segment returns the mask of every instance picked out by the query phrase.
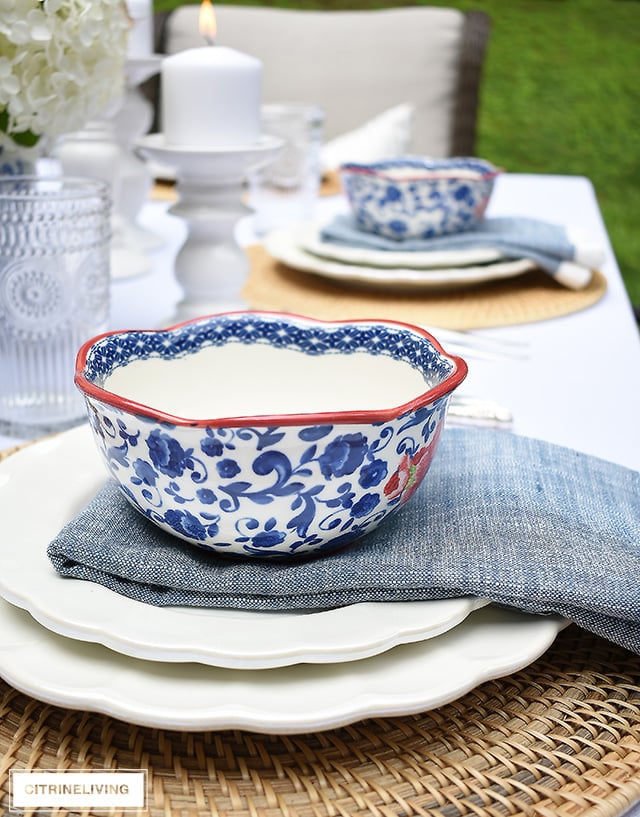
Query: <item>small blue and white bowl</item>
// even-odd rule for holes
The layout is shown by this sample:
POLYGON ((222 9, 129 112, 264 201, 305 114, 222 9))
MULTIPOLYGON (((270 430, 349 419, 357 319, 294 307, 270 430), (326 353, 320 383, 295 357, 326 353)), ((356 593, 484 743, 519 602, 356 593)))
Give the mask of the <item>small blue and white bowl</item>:
POLYGON ((84 395, 94 436, 107 468, 130 503, 155 524, 177 537, 221 554, 249 557, 310 556, 340 548, 375 528, 409 499, 426 473, 437 446, 451 394, 466 376, 467 366, 461 358, 445 353, 437 340, 419 328, 390 321, 327 322, 270 312, 237 312, 205 317, 165 330, 123 331, 104 334, 84 344, 78 354, 75 382, 84 395))
POLYGON ((495 178, 502 172, 485 160, 473 158, 429 159, 417 157, 405 157, 364 164, 349 163, 340 166, 341 181, 358 227, 364 231, 397 240, 421 238, 425 239, 465 231, 475 226, 482 220, 493 189, 495 178))

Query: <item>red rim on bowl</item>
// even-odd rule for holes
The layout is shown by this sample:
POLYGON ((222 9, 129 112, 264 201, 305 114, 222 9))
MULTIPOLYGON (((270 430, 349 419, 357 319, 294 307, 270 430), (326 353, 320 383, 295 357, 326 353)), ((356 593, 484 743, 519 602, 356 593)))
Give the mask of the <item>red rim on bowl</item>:
POLYGON ((163 423, 184 427, 235 427, 277 425, 281 426, 302 425, 318 425, 332 423, 360 423, 385 422, 429 404, 453 391, 466 377, 469 368, 463 358, 446 352, 436 338, 424 329, 408 323, 393 320, 365 319, 326 321, 294 314, 259 310, 241 310, 221 313, 188 320, 163 329, 133 330, 117 330, 103 333, 88 340, 81 346, 77 354, 74 382, 83 394, 131 414, 149 417, 163 423), (102 339, 133 332, 151 335, 169 333, 185 326, 235 315, 262 315, 290 322, 300 321, 303 325, 338 326, 358 324, 375 324, 406 329, 430 342, 439 354, 454 365, 453 371, 443 382, 427 390, 408 402, 382 409, 290 414, 244 415, 217 418, 185 418, 169 414, 155 408, 111 392, 89 381, 84 373, 89 350, 102 339))
POLYGON ((432 171, 428 168, 414 168, 421 175, 404 175, 400 178, 388 169, 380 169, 353 164, 345 164, 340 167, 340 172, 379 177, 392 182, 414 182, 428 180, 444 180, 457 181, 461 180, 476 181, 485 181, 496 178, 505 171, 501 168, 493 167, 493 169, 484 171, 461 171, 460 175, 450 172, 445 172, 441 169, 432 171))

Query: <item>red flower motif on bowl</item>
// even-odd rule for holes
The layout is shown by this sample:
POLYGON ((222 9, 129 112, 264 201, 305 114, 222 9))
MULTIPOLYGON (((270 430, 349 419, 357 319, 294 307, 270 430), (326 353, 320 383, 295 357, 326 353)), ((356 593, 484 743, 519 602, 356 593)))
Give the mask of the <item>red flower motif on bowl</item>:
POLYGON ((408 501, 417 489, 429 468, 437 446, 437 441, 440 435, 440 427, 426 446, 421 448, 412 455, 404 454, 398 468, 384 486, 384 495, 391 500, 400 496, 402 504, 408 501))

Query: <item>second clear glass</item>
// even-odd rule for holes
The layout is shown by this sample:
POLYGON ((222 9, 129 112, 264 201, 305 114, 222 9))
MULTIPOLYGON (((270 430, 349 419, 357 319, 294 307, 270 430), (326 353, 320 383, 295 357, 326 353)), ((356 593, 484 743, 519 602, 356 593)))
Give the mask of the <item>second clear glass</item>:
POLYGON ((313 218, 321 179, 321 168, 320 153, 323 139, 324 111, 315 105, 291 103, 263 105, 261 111, 261 125, 263 133, 280 137, 284 140, 284 147, 276 160, 250 174, 250 203, 255 211, 254 222, 255 232, 261 236, 276 228, 313 218))

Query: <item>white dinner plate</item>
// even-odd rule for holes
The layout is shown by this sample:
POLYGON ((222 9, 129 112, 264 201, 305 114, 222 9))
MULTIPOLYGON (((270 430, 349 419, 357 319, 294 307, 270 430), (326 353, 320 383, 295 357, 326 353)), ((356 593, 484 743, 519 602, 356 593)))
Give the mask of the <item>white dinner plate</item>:
POLYGON ((101 646, 59 636, 42 627, 28 613, 0 599, 0 675, 17 689, 48 703, 76 709, 102 712, 135 724, 181 730, 246 729, 267 733, 303 733, 346 725, 366 717, 396 716, 425 711, 456 699, 484 681, 511 673, 531 663, 549 647, 566 622, 555 617, 539 617, 488 606, 470 615, 464 622, 441 636, 399 647, 361 661, 318 665, 305 664, 250 672, 192 664, 152 662, 128 657, 101 646))
POLYGON ((386 268, 355 263, 349 263, 316 255, 302 248, 299 244, 293 228, 283 228, 274 231, 265 238, 264 245, 268 253, 274 258, 292 268, 317 275, 343 284, 404 291, 461 287, 502 279, 515 277, 536 268, 536 264, 528 259, 504 260, 491 263, 454 267, 413 268, 403 267, 386 268))
POLYGON ((99 584, 59 576, 46 555, 47 546, 63 526, 85 506, 105 480, 106 472, 95 448, 88 424, 24 448, 0 464, 0 596, 31 613, 42 625, 59 634, 86 641, 97 642, 125 655, 163 662, 198 662, 220 667, 246 669, 277 667, 301 662, 328 663, 360 659, 389 649, 396 645, 434 637, 463 621, 471 611, 487 604, 487 600, 464 598, 422 602, 366 603, 311 613, 269 613, 235 610, 156 607, 120 595, 99 584))
POLYGON ((324 258, 332 259, 349 264, 365 265, 373 267, 392 268, 402 267, 420 269, 429 269, 443 267, 457 267, 484 264, 504 260, 504 256, 500 251, 490 248, 471 248, 433 251, 381 250, 373 248, 351 246, 325 241, 321 239, 322 224, 312 223, 301 223, 290 227, 291 240, 305 251, 324 258))

